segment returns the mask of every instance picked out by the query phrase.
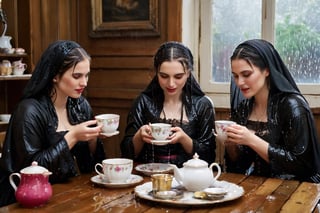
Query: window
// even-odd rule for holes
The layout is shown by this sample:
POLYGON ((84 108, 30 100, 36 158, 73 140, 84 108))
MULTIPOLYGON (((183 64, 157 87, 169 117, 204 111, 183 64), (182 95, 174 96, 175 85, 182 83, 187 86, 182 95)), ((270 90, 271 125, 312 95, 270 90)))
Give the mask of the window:
POLYGON ((201 86, 214 101, 216 106, 225 107, 229 107, 229 83, 231 75, 230 64, 230 57, 235 47, 244 40, 255 38, 263 38, 274 44, 290 71, 302 92, 307 98, 311 106, 320 106, 320 25, 318 18, 320 15, 320 0, 263 0, 259 1, 245 0, 200 0, 198 7, 193 5, 194 10, 200 10, 199 21, 200 30, 199 37, 199 80, 201 86))

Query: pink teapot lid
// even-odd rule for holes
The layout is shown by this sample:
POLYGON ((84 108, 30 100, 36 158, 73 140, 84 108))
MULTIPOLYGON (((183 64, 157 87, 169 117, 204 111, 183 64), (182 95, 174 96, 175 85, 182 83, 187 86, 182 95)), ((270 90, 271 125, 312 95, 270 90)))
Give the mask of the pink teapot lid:
POLYGON ((38 162, 34 161, 33 161, 31 165, 31 166, 25 168, 20 171, 21 173, 26 174, 41 174, 45 173, 50 174, 52 173, 50 172, 45 168, 41 166, 38 166, 38 162))

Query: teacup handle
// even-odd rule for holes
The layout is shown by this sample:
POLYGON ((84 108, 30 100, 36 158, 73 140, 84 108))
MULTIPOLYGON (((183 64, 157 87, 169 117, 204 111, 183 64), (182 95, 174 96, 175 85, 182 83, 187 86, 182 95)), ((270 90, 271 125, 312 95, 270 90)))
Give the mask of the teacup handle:
POLYGON ((23 69, 27 69, 27 64, 26 63, 22 63, 22 65, 23 69))
POLYGON ((219 165, 219 164, 214 162, 214 164, 213 162, 210 166, 211 171, 212 169, 212 168, 214 165, 217 169, 218 170, 216 176, 212 177, 215 179, 213 180, 216 180, 220 177, 221 173, 221 169, 219 165))
POLYGON ((101 167, 102 171, 103 169, 103 165, 101 163, 97 163, 95 166, 95 169, 96 173, 97 173, 102 177, 105 175, 99 171, 98 168, 99 167, 101 167))
POLYGON ((13 190, 17 191, 17 187, 13 180, 13 176, 18 176, 18 177, 21 181, 21 175, 18 173, 12 173, 11 175, 10 173, 9 179, 11 186, 15 189, 13 190))
POLYGON ((215 137, 216 136, 217 138, 218 135, 216 131, 214 130, 216 129, 212 129, 212 131, 215 137))

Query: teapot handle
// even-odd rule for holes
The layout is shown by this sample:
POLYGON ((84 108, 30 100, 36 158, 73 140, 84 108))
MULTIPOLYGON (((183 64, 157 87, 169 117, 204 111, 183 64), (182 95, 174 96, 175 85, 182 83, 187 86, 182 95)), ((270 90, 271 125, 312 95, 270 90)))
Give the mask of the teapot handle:
POLYGON ((214 180, 216 180, 220 177, 221 173, 221 169, 219 165, 219 164, 214 162, 214 164, 213 162, 210 166, 211 171, 212 169, 212 168, 214 165, 217 169, 218 170, 216 176, 214 176, 214 180))
POLYGON ((21 181, 21 175, 18 173, 13 173, 9 176, 9 180, 11 185, 14 189, 16 191, 17 191, 17 187, 13 180, 13 176, 18 176, 21 181))

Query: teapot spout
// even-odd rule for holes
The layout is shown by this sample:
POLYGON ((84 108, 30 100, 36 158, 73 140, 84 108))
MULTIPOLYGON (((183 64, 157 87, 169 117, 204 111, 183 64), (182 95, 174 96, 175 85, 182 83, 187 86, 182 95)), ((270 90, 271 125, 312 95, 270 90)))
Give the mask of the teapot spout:
POLYGON ((179 184, 182 185, 183 185, 183 175, 181 170, 184 168, 179 169, 176 165, 172 164, 170 164, 170 167, 172 167, 174 171, 174 177, 179 184))

